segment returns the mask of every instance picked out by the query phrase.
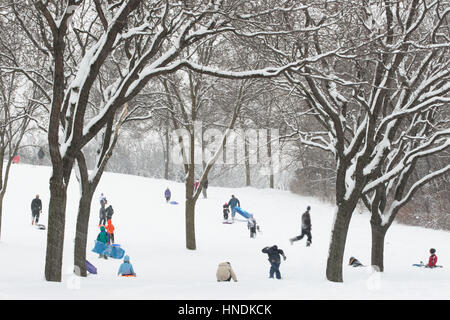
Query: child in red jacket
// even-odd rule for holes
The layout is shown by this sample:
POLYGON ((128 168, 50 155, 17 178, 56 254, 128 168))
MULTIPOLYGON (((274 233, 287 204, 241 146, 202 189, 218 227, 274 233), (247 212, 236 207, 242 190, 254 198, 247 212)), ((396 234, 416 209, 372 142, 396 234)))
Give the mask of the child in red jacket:
POLYGON ((438 259, 435 253, 437 251, 433 248, 431 249, 430 250, 431 256, 429 257, 429 261, 426 267, 431 268, 437 267, 436 266, 436 264, 438 259))

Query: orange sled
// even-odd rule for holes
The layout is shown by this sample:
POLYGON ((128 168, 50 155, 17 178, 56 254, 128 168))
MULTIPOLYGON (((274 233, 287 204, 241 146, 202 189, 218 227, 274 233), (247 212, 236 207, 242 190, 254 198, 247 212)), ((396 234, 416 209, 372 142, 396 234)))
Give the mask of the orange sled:
POLYGON ((135 275, 129 274, 127 275, 120 275, 123 277, 137 277, 135 275))

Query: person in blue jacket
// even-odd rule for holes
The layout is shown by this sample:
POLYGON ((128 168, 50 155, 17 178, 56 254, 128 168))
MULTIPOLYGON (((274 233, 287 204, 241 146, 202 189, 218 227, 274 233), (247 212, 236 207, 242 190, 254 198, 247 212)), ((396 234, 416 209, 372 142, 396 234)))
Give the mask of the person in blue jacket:
POLYGON ((166 188, 164 195, 167 203, 168 202, 169 202, 171 198, 171 192, 169 188, 167 186, 167 190, 166 188))
POLYGON ((232 219, 233 221, 236 214, 236 207, 239 206, 240 208, 240 201, 233 195, 232 194, 230 201, 229 199, 228 204, 231 210, 232 219))
POLYGON ((136 274, 134 271, 132 264, 130 263, 130 259, 128 255, 125 255, 124 260, 124 262, 120 265, 118 273, 118 275, 124 276, 128 276, 133 275, 131 276, 136 276, 136 274))

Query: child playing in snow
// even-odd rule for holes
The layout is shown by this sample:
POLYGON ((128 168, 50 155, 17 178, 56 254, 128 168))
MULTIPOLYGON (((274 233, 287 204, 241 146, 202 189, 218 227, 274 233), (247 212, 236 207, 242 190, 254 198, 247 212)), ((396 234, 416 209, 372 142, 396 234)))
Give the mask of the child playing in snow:
POLYGON ((271 266, 269 274, 269 278, 274 278, 274 273, 277 279, 281 279, 281 274, 279 268, 280 268, 281 260, 280 255, 282 256, 285 261, 286 257, 283 251, 284 250, 278 249, 276 245, 271 246, 273 247, 266 247, 262 249, 262 252, 268 254, 269 260, 271 266))
POLYGON ((228 218, 229 212, 230 212, 228 203, 225 203, 223 206, 223 214, 224 220, 228 220, 228 218))
POLYGON ((359 261, 359 260, 353 257, 351 257, 349 261, 349 266, 356 267, 360 267, 364 265, 360 262, 359 261))
POLYGON ((426 267, 431 268, 432 268, 436 267, 437 259, 438 259, 435 253, 437 251, 433 248, 430 249, 431 256, 429 257, 429 261, 426 267))
POLYGON ((250 238, 255 238, 256 236, 256 234, 257 228, 259 231, 259 227, 257 225, 256 221, 251 213, 247 223, 247 226, 250 231, 250 238))
POLYGON ((134 271, 132 264, 130 263, 130 259, 128 255, 127 254, 124 258, 124 262, 120 265, 118 273, 118 275, 125 276, 136 276, 136 274, 134 271))
MULTIPOLYGON (((97 241, 101 242, 105 244, 108 244, 109 242, 109 238, 104 226, 101 226, 100 229, 101 230, 97 237, 97 241)), ((101 254, 100 253, 99 258, 102 258, 107 259, 107 256, 103 254, 101 254)))
POLYGON ((113 224, 111 219, 110 218, 107 222, 106 231, 107 231, 110 242, 111 243, 113 244, 114 242, 114 232, 115 228, 113 224))

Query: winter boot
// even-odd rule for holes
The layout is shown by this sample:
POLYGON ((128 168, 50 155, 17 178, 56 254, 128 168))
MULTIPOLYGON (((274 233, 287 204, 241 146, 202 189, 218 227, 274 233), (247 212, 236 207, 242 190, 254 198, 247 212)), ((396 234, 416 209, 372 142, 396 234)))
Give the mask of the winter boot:
POLYGON ((308 242, 307 240, 306 245, 308 248, 311 244, 311 242, 309 241, 308 242))

